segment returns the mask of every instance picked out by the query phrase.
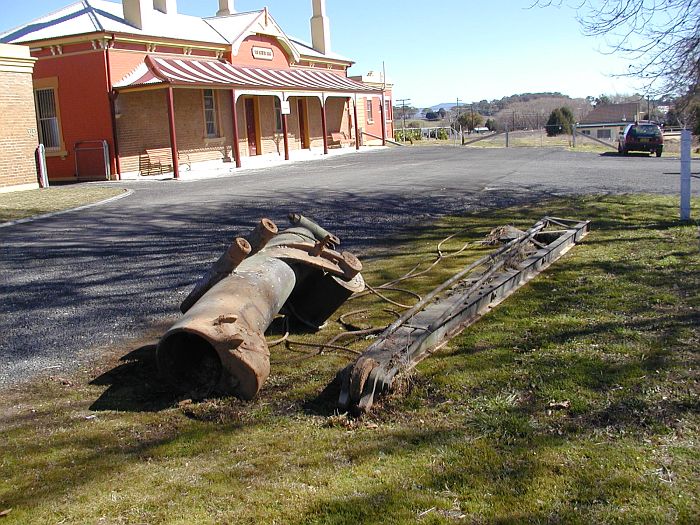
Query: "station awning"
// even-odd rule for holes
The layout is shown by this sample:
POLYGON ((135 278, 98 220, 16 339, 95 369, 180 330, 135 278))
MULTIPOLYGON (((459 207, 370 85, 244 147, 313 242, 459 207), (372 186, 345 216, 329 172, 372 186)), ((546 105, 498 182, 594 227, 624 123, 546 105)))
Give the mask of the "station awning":
POLYGON ((117 90, 158 85, 166 85, 200 87, 224 87, 261 90, 271 90, 332 91, 358 93, 377 93, 381 90, 330 72, 311 69, 278 69, 235 66, 225 61, 190 59, 177 59, 148 56, 138 67, 113 86, 117 90))

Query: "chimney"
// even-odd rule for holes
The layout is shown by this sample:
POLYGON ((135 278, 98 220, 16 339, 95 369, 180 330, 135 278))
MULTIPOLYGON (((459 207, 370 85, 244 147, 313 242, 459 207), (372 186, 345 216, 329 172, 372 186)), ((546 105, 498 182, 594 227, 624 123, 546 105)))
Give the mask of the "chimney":
POLYGON ((156 10, 166 14, 177 14, 177 0, 153 0, 153 8, 156 10))
POLYGON ((154 5, 154 0, 122 0, 124 19, 130 24, 137 27, 139 29, 144 29, 144 25, 146 24, 146 20, 152 13, 154 5))
POLYGON ((227 16, 235 13, 234 0, 219 0, 219 10, 217 11, 216 16, 227 16))
POLYGON ((312 0, 313 12, 313 16, 311 19, 311 23, 312 45, 313 49, 321 53, 325 54, 329 53, 331 49, 330 42, 330 37, 329 20, 326 14, 325 0, 312 0))

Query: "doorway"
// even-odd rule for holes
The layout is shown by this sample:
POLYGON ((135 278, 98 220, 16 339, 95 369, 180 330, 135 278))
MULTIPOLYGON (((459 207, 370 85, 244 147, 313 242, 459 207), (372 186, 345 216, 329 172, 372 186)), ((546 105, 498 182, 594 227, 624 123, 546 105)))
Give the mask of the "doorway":
POLYGON ((256 120, 255 103, 254 98, 245 98, 245 110, 246 126, 248 142, 249 156, 254 156, 258 155, 258 141, 256 120))
POLYGON ((306 101, 303 99, 298 99, 298 108, 299 134, 302 149, 310 149, 309 136, 308 125, 307 110, 306 101))

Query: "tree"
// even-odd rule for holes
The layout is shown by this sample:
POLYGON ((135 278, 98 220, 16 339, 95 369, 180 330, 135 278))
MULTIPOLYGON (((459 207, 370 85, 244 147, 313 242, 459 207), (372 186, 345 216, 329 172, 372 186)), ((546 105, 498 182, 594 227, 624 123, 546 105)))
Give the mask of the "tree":
POLYGON ((445 109, 444 108, 440 108, 438 111, 440 118, 444 119, 447 113, 445 109))
POLYGON ((496 121, 493 119, 490 118, 486 120, 485 126, 491 131, 495 131, 496 129, 496 121))
POLYGON ((671 127, 677 127, 682 125, 679 119, 679 116, 676 111, 672 108, 670 108, 665 117, 665 125, 671 127))
POLYGON ((608 105, 612 103, 612 101, 610 97, 604 94, 601 94, 600 96, 595 99, 595 104, 596 106, 601 105, 608 105))
POLYGON ((474 130, 474 128, 481 126, 483 123, 483 117, 477 113, 468 112, 460 115, 457 120, 457 123, 470 132, 474 130))
POLYGON ((563 116, 565 121, 568 125, 571 131, 573 129, 573 125, 576 121, 572 111, 569 107, 564 106, 560 108, 562 115, 563 116))
POLYGON ((558 108, 552 111, 546 124, 546 131, 548 136, 555 136, 561 134, 571 134, 573 130, 574 119, 572 111, 566 107, 558 108))
MULTIPOLYGON (((656 94, 663 93, 693 98, 700 94, 700 0, 591 0, 584 2, 571 0, 584 33, 588 35, 604 37, 609 44, 609 53, 620 53, 631 61, 628 70, 618 75, 642 78, 645 82, 646 92, 656 94)), ((546 7, 554 5, 560 6, 570 0, 535 0, 535 6, 546 7)))
POLYGON ((427 113, 426 111, 425 117, 427 120, 432 121, 439 120, 439 116, 438 113, 432 111, 428 111, 427 113))

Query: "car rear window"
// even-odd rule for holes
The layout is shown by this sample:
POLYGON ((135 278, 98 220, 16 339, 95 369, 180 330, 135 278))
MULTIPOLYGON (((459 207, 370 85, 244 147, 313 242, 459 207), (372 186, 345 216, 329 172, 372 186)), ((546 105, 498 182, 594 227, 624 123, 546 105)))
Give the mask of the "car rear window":
POLYGON ((634 126, 630 129, 630 133, 633 137, 652 136, 658 136, 662 134, 659 127, 655 125, 638 125, 634 126))

